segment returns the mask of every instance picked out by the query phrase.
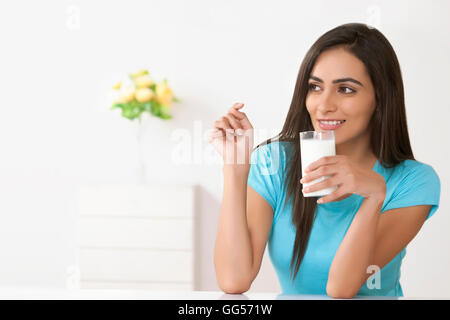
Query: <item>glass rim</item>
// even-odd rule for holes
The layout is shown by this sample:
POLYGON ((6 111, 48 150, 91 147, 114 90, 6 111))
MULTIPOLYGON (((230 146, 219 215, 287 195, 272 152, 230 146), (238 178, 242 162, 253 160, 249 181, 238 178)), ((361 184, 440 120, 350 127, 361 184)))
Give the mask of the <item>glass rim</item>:
POLYGON ((307 131, 299 132, 299 136, 300 140, 312 139, 323 140, 330 140, 335 138, 334 131, 335 130, 328 130, 326 131, 307 131))

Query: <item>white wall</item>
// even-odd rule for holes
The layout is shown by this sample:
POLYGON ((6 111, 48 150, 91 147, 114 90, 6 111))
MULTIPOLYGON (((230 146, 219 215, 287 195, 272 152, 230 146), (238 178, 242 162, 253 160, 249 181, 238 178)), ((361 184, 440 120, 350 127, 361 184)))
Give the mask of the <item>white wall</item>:
MULTIPOLYGON (((256 143, 280 130, 289 106, 299 66, 307 50, 320 35, 335 26, 349 22, 367 22, 379 28, 391 42, 397 52, 404 75, 409 129, 416 158, 433 166, 442 180, 441 208, 409 246, 402 273, 402 282, 406 296, 449 296, 450 238, 449 196, 450 160, 449 146, 439 142, 449 137, 448 124, 450 106, 448 101, 450 41, 450 3, 446 1, 233 1, 108 1, 57 0, 45 2, 17 1, 0 4, 0 35, 2 50, 0 61, 1 114, 0 121, 0 213, 0 284, 54 286, 64 286, 76 262, 77 228, 77 197, 80 186, 91 183, 134 181, 137 165, 134 125, 109 109, 110 84, 118 77, 140 68, 148 68, 156 79, 167 78, 182 102, 174 107, 175 119, 166 123, 154 122, 145 137, 149 181, 198 184, 202 190, 199 199, 201 222, 200 272, 199 289, 217 290, 212 258, 222 191, 221 165, 212 161, 206 142, 201 142, 201 134, 236 101, 247 103, 245 109, 255 128, 264 129, 256 143), (188 129, 196 143, 191 164, 174 165, 171 154, 178 143, 170 135, 181 128, 188 129)), ((252 291, 279 291, 279 286, 267 256, 252 291)))

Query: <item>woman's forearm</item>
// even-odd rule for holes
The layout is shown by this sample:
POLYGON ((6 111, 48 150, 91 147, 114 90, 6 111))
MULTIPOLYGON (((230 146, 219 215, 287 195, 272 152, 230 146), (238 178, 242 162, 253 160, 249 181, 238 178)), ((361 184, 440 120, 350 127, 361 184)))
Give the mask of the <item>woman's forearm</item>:
POLYGON ((328 295, 335 297, 348 298, 353 298, 367 279, 367 268, 373 264, 377 228, 381 207, 383 202, 379 200, 371 199, 366 198, 355 216, 341 244, 336 253, 330 268, 328 277, 327 290, 328 295))
POLYGON ((245 291, 249 285, 252 267, 252 250, 246 216, 247 192, 248 167, 243 166, 238 169, 232 166, 224 166, 224 189, 214 254, 214 261, 217 279, 220 287, 225 291, 245 291))

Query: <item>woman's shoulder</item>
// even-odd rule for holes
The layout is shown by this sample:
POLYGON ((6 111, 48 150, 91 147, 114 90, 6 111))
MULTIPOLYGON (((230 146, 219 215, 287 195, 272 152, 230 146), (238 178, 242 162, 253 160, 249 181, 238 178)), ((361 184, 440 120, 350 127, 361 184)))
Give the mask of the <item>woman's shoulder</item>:
POLYGON ((383 175, 385 179, 387 188, 385 200, 382 211, 403 207, 418 205, 433 205, 432 210, 428 217, 430 217, 436 210, 439 204, 440 194, 440 180, 435 170, 431 165, 415 160, 404 160, 392 168, 382 169, 383 175))
POLYGON ((396 166, 394 168, 394 172, 402 176, 415 175, 437 175, 436 171, 434 169, 431 165, 415 160, 408 159, 403 161, 396 166))
POLYGON ((275 140, 259 144, 253 151, 251 157, 251 165, 261 166, 268 169, 272 172, 283 173, 285 169, 288 162, 288 159, 292 153, 292 146, 290 142, 275 140))
POLYGON ((415 160, 408 159, 401 162, 395 166, 391 168, 383 168, 383 174, 388 182, 395 183, 406 184, 411 187, 417 186, 419 184, 427 184, 440 185, 439 177, 437 173, 431 165, 415 160))

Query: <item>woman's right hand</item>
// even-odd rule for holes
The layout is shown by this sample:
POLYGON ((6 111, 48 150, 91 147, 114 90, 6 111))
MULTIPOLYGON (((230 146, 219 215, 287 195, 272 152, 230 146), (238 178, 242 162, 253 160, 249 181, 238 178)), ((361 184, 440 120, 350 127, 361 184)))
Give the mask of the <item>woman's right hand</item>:
POLYGON ((250 167, 250 158, 253 147, 253 140, 254 138, 253 127, 244 112, 238 111, 245 105, 241 103, 236 103, 227 111, 229 112, 218 120, 214 122, 214 127, 209 138, 209 141, 224 160, 224 166, 236 166, 248 168, 250 167))

